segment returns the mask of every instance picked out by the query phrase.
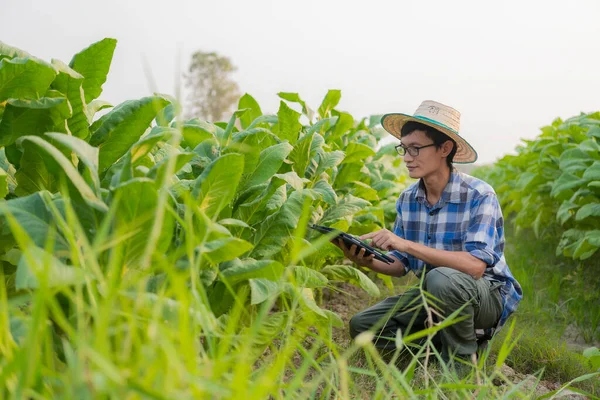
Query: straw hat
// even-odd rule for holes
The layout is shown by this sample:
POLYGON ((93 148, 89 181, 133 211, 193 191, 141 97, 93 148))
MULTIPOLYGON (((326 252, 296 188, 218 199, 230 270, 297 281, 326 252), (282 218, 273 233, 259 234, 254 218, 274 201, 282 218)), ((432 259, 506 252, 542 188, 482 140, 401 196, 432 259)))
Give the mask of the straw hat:
POLYGON ((427 100, 422 102, 419 107, 413 115, 409 115, 400 113, 385 114, 382 118, 381 122, 384 129, 401 140, 401 129, 406 122, 413 121, 418 122, 434 128, 452 138, 457 144, 457 150, 453 160, 456 163, 474 163, 477 159, 477 154, 473 147, 459 135, 460 117, 460 113, 453 108, 434 101, 427 100))

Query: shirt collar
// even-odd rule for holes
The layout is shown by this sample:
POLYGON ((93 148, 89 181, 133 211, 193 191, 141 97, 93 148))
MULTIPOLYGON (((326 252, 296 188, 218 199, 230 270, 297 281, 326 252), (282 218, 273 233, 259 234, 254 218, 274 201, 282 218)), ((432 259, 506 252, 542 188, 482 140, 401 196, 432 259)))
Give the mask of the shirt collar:
MULTIPOLYGON (((441 196, 442 204, 447 203, 458 203, 465 202, 467 191, 463 184, 460 172, 454 168, 450 175, 450 178, 441 196)), ((417 188, 416 199, 420 202, 424 203, 426 200, 426 194, 423 180, 420 178, 417 188)))

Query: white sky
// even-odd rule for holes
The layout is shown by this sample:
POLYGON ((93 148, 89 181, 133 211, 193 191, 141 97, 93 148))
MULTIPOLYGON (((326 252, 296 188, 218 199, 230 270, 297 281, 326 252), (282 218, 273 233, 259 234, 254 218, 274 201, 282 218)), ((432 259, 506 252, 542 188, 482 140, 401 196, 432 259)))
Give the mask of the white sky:
POLYGON ((68 63, 74 53, 105 37, 117 38, 118 42, 111 70, 101 98, 116 104, 122 101, 146 96, 154 90, 176 96, 177 77, 188 65, 191 53, 196 50, 215 51, 230 58, 238 68, 235 78, 242 92, 248 92, 257 99, 264 112, 276 112, 279 104, 278 91, 298 92, 316 110, 328 89, 342 89, 342 99, 337 109, 351 112, 355 118, 390 112, 413 113, 422 100, 432 99, 454 107, 462 112, 461 133, 477 149, 482 163, 490 162, 512 151, 522 138, 533 138, 556 117, 566 118, 579 113, 600 110, 600 1, 596 0, 420 1, 352 0, 256 1, 232 0, 195 1, 115 0, 94 1, 78 0, 0 0, 0 40, 47 60, 57 58, 68 63), (144 68, 144 58, 150 66, 157 87, 152 88, 144 68))

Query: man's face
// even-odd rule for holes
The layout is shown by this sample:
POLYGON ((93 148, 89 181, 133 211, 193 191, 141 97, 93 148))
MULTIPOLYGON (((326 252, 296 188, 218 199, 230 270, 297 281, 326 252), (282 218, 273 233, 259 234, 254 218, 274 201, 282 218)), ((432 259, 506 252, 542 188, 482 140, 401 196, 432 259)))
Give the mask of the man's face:
MULTIPOLYGON (((404 156, 404 160, 408 169, 410 177, 414 179, 421 178, 439 170, 447 163, 443 155, 443 149, 438 149, 435 145, 419 149, 417 156, 413 156, 407 151, 404 156)), ((402 146, 407 148, 410 147, 418 147, 427 146, 433 144, 433 140, 428 137, 424 131, 416 130, 401 139, 402 146)))

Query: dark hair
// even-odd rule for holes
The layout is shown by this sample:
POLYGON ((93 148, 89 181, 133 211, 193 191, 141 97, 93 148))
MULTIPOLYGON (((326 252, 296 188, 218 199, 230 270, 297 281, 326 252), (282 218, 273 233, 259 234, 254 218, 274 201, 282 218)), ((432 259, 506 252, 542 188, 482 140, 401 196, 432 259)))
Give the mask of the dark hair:
POLYGON ((431 139, 439 150, 446 141, 450 140, 453 144, 453 148, 449 154, 446 159, 448 167, 452 170, 452 162, 457 150, 457 144, 452 138, 436 129, 424 124, 414 121, 410 121, 405 123, 401 129, 401 137, 404 137, 412 133, 417 130, 424 131, 427 137, 431 139))

